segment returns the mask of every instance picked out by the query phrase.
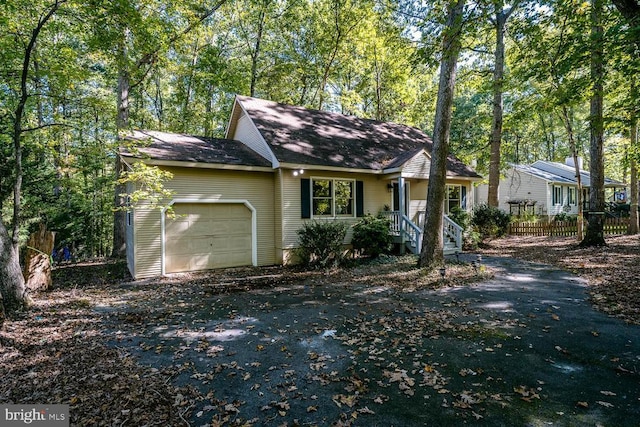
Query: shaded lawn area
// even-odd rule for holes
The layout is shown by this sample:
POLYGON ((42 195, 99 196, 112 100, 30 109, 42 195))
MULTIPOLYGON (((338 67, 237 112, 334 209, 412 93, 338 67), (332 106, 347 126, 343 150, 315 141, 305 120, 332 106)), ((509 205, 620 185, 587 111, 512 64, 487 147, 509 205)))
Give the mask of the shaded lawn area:
POLYGON ((510 236, 505 238, 490 241, 481 251, 485 254, 495 256, 508 256, 534 262, 550 264, 572 272, 584 278, 588 281, 592 303, 597 309, 620 318, 629 323, 640 324, 640 236, 618 236, 606 238, 607 247, 578 248, 576 238, 566 237, 524 237, 510 236))

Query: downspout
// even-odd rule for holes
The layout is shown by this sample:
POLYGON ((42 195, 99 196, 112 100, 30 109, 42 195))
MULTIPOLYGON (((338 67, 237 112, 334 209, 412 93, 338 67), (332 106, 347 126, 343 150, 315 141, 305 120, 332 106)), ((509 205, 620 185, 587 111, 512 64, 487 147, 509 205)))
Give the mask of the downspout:
POLYGON ((401 242, 400 253, 403 254, 405 253, 405 231, 404 216, 406 215, 405 208, 405 184, 403 176, 398 176, 398 198, 400 217, 400 228, 401 242))

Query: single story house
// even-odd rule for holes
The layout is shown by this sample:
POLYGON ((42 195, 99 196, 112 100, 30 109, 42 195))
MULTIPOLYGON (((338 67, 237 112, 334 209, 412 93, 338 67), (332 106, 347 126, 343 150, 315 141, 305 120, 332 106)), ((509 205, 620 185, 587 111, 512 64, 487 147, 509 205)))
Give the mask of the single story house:
MULTIPOLYGON (((573 215, 578 214, 577 191, 577 181, 573 158, 568 156, 564 163, 539 160, 530 165, 511 164, 500 181, 498 192, 499 208, 516 216, 525 212, 551 217, 562 213, 573 215)), ((578 159, 582 187, 583 209, 586 213, 589 209, 589 198, 590 178, 589 171, 583 169, 582 159, 578 159)), ((609 178, 605 178, 605 188, 612 202, 616 199, 621 202, 620 195, 624 195, 625 184, 609 178)), ((477 189, 478 202, 486 202, 488 186, 484 184, 477 189)))
MULTIPOLYGON (((174 193, 169 203, 176 215, 172 219, 164 210, 148 208, 142 203, 127 213, 127 258, 131 274, 136 278, 215 268, 251 265, 272 265, 290 262, 298 243, 297 231, 306 220, 342 220, 353 224, 363 215, 387 211, 394 225, 391 231, 412 250, 418 250, 422 233, 432 142, 426 134, 412 127, 303 108, 244 96, 236 96, 225 138, 220 139, 142 130, 132 132, 131 140, 146 141, 136 150, 121 149, 120 156, 126 165, 141 161, 173 173, 173 178, 164 185, 174 193)), ((477 173, 451 154, 447 166, 447 211, 453 207, 471 208, 473 183, 482 179, 477 173)), ((351 242, 348 234, 344 244, 351 242)))

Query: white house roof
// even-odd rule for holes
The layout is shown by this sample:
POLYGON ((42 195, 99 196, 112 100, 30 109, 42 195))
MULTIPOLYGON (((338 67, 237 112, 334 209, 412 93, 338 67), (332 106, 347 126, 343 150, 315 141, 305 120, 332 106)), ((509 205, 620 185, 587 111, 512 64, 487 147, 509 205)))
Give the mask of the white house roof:
MULTIPOLYGON (((525 165, 513 164, 512 166, 517 170, 545 180, 549 182, 560 184, 577 185, 577 180, 575 174, 575 167, 558 162, 544 161, 535 161, 532 165, 525 165)), ((588 170, 580 170, 581 182, 582 186, 586 187, 590 187, 590 175, 588 170)), ((605 187, 621 187, 626 185, 622 182, 605 177, 605 187)))

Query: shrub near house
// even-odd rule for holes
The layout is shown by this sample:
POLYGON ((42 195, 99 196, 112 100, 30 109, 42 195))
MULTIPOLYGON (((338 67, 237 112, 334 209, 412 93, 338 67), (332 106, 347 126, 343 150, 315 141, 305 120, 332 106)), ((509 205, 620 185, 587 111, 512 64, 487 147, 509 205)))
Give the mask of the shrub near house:
POLYGON ((393 243, 393 238, 389 232, 390 224, 389 219, 382 217, 375 217, 369 214, 353 226, 353 234, 352 243, 354 250, 362 251, 365 254, 375 258, 382 254, 390 251, 393 243))

